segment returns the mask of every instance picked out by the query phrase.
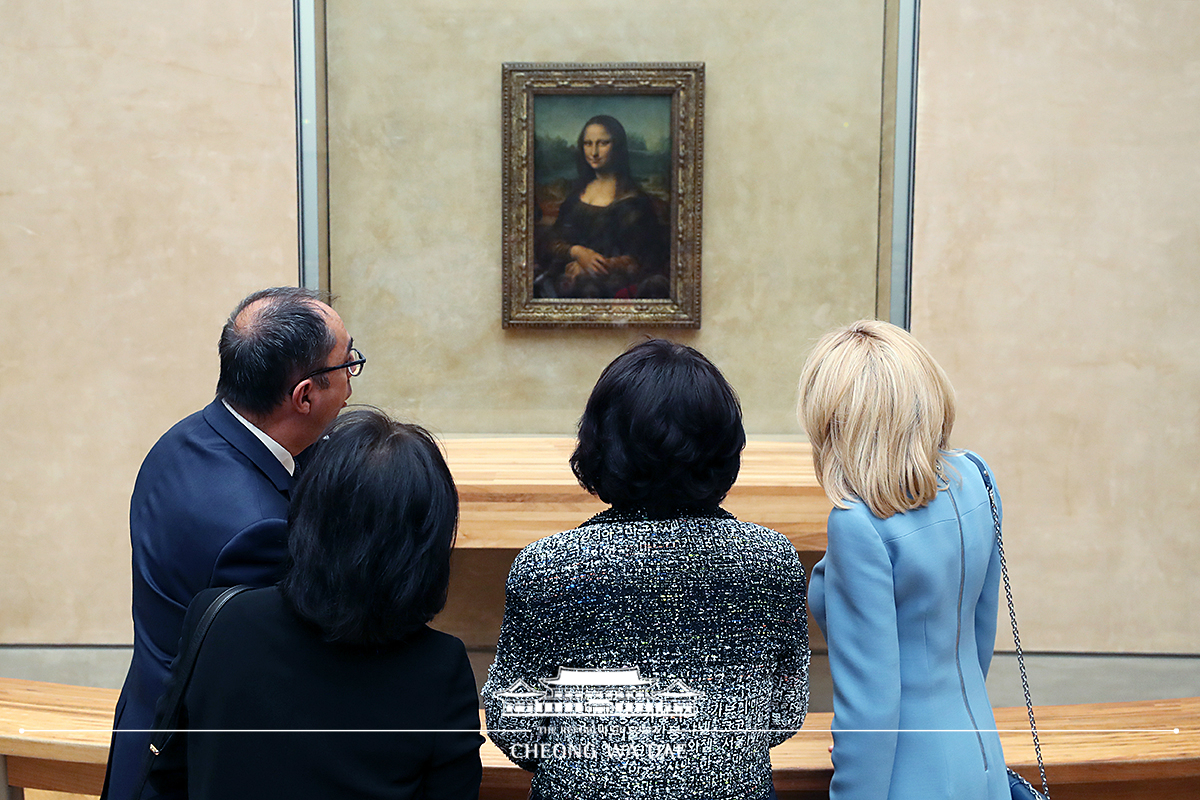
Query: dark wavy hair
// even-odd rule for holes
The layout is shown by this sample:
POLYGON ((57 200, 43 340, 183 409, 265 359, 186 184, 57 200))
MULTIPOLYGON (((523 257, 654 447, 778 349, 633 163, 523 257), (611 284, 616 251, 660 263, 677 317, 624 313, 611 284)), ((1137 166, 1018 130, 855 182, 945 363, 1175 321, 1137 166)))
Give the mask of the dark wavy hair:
POLYGON ((458 498, 454 482, 435 440, 421 427, 394 421, 380 410, 363 406, 340 415, 317 444, 293 491, 289 512, 289 555, 280 589, 291 608, 302 618, 317 626, 327 640, 360 645, 377 645, 399 641, 432 619, 445 606, 449 577, 449 561, 457 526, 458 498))
POLYGON ((578 177, 575 184, 575 190, 580 191, 596 177, 595 170, 587 163, 583 150, 584 133, 589 126, 595 124, 603 126, 612 137, 612 148, 609 159, 610 168, 617 178, 618 191, 635 191, 638 187, 631 174, 630 159, 627 135, 623 125, 614 117, 607 115, 597 115, 589 119, 583 126, 577 139, 576 162, 578 177))
MULTIPOLYGON (((240 411, 267 415, 284 400, 292 386, 305 374, 323 366, 337 341, 318 303, 322 296, 312 290, 294 287, 276 287, 255 292, 241 301, 225 322, 218 344, 220 367, 216 396, 240 411), (246 307, 259 301, 264 301, 248 324, 238 324, 238 318, 246 307)), ((328 376, 318 376, 315 380, 327 387, 328 376)))
POLYGON ((717 368, 694 348, 660 339, 651 339, 630 348, 604 369, 590 396, 579 424, 578 443, 569 463, 581 486, 618 510, 638 510, 657 518, 718 507, 737 478, 745 436, 738 397, 717 368))

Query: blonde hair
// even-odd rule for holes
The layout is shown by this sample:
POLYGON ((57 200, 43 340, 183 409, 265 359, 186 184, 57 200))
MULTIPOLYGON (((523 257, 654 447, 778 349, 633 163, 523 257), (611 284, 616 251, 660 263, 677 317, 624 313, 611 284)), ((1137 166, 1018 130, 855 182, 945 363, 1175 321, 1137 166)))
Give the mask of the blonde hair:
POLYGON ((818 341, 804 365, 799 384, 798 416, 810 439, 817 479, 836 507, 844 508, 857 497, 879 518, 927 505, 945 483, 941 478, 948 466, 944 455, 955 418, 954 390, 943 370, 910 333, 887 322, 862 320, 828 333, 818 341))

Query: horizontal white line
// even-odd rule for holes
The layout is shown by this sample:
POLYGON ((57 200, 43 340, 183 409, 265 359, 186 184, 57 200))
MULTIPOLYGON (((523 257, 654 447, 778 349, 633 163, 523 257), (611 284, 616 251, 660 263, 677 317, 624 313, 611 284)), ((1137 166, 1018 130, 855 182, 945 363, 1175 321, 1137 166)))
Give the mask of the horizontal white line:
POLYGON ((118 731, 102 729, 33 729, 19 728, 19 734, 44 733, 209 733, 480 733, 480 729, 193 729, 122 729, 118 731))
MULTIPOLYGON (((32 729, 21 728, 17 731, 20 735, 44 733, 223 733, 480 733, 479 729, 173 729, 169 730, 127 729, 116 731, 105 729, 32 729)), ((1090 728, 1054 729, 1039 728, 1037 733, 1076 734, 1116 733, 1149 734, 1181 734, 1181 728, 1165 729, 1112 729, 1090 728)), ((787 729, 704 729, 670 728, 670 732, 700 734, 727 733, 779 733, 802 734, 829 734, 829 730, 802 729, 798 731, 787 729)), ((974 729, 839 729, 836 733, 977 733, 974 729)), ((491 733, 535 733, 533 729, 495 729, 491 733)), ((1030 733, 1029 728, 1014 729, 994 729, 999 733, 1030 733)), ((993 729, 981 729, 977 732, 991 732, 993 729)))
MULTIPOLYGON (((839 729, 836 733, 963 733, 990 732, 994 730, 999 733, 1030 734, 1030 729, 1026 727, 1017 729, 942 729, 839 729)), ((1180 728, 1166 729, 1102 729, 1092 728, 1048 729, 1038 728, 1039 736, 1044 733, 1078 734, 1105 733, 1181 734, 1180 728)), ((789 729, 704 729, 670 728, 671 733, 690 733, 699 734, 722 733, 790 733, 798 735, 803 734, 830 734, 829 730, 803 729, 796 731, 789 729)), ((530 729, 498 729, 490 732, 499 733, 532 733, 530 729)), ((1183 732, 1200 732, 1200 730, 1188 731, 1183 732)))
MULTIPOLYGON (((1165 729, 1143 729, 1139 728, 1129 729, 1080 728, 1062 729, 1052 729, 1038 727, 1039 736, 1044 733, 1070 734, 1099 733, 1126 733, 1181 734, 1181 728, 1165 729)), ((836 733, 976 733, 976 729, 838 729, 836 733)), ((1017 729, 979 729, 978 732, 985 733, 994 730, 999 733, 1030 734, 1030 729, 1026 727, 1017 729)), ((798 733, 806 732, 802 730, 798 733)))

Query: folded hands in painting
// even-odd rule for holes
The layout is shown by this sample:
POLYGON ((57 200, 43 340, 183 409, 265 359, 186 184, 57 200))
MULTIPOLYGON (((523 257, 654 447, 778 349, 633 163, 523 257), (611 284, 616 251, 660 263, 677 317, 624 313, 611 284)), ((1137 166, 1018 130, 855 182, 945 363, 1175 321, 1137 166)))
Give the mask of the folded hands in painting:
POLYGON ((576 278, 583 274, 590 275, 608 275, 608 260, 596 251, 581 245, 575 245, 570 248, 570 255, 574 260, 566 266, 567 277, 576 278))
POLYGON ((637 262, 633 257, 628 255, 605 257, 590 249, 576 244, 569 250, 574 260, 566 265, 560 283, 560 288, 569 291, 580 280, 589 278, 596 280, 607 277, 628 276, 637 271, 637 262))

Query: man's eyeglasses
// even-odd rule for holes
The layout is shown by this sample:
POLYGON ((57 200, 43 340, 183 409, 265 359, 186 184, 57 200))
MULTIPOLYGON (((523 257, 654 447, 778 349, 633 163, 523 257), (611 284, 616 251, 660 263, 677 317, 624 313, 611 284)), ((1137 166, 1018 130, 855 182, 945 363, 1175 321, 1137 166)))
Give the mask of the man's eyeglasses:
POLYGON ((346 369, 351 377, 356 377, 361 374, 363 367, 366 363, 366 359, 357 348, 351 348, 349 352, 351 360, 335 366, 325 367, 307 373, 298 383, 321 374, 332 372, 343 369, 346 369))

